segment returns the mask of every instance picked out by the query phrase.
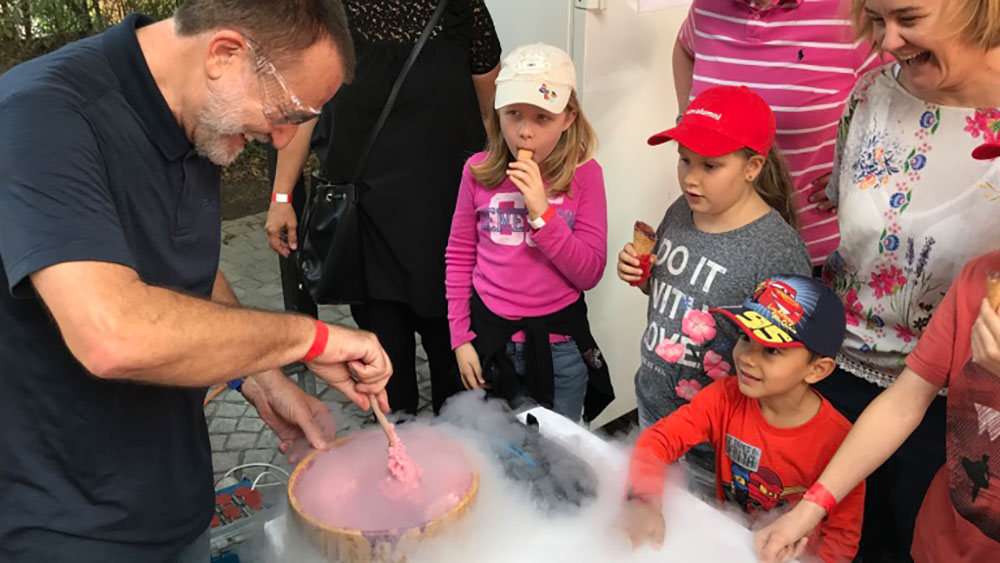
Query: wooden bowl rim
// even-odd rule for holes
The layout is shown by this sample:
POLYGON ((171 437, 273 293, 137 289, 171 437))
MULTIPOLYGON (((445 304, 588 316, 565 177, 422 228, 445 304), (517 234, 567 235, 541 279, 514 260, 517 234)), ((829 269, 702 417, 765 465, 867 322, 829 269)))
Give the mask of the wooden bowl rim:
MULTIPOLYGON (((314 450, 301 460, 292 473, 288 483, 287 493, 289 501, 297 515, 305 520, 311 525, 324 531, 344 535, 361 537, 376 536, 392 536, 397 537, 413 530, 422 531, 435 522, 442 521, 464 509, 475 497, 478 492, 479 474, 473 466, 472 475, 472 481, 464 497, 452 508, 435 519, 425 522, 421 525, 404 528, 395 528, 365 531, 355 528, 340 528, 321 522, 305 512, 300 505, 296 496, 293 491, 299 477, 315 456, 326 451, 314 450)), ((348 441, 356 438, 356 433, 335 440, 328 451, 341 446, 348 441)))

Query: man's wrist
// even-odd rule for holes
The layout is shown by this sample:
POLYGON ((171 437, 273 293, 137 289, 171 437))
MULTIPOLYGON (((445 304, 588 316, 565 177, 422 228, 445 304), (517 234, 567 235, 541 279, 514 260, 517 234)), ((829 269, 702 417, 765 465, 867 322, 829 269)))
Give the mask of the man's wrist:
POLYGON ((315 319, 314 324, 314 334, 311 346, 301 360, 304 363, 310 363, 319 357, 326 348, 329 337, 329 327, 321 321, 315 319))
POLYGON ((274 191, 272 193, 271 200, 273 203, 290 204, 292 201, 292 193, 285 193, 274 191))

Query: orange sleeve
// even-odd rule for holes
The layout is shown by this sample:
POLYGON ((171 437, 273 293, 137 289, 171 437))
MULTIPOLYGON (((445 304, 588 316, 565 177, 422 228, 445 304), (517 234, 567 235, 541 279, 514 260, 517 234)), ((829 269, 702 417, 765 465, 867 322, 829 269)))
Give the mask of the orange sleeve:
POLYGON ((692 401, 647 429, 639 436, 630 461, 628 485, 629 494, 633 496, 646 496, 658 498, 662 495, 664 476, 667 465, 677 460, 696 444, 711 440, 713 427, 720 423, 720 417, 729 402, 723 379, 712 383, 697 394, 692 401))
POLYGON ((905 359, 905 364, 923 379, 936 386, 941 387, 947 386, 954 354, 956 336, 963 333, 957 326, 957 312, 959 287, 967 281, 970 275, 970 264, 966 264, 935 311, 927 327, 921 335, 914 349, 905 359))
POLYGON ((841 500, 820 526, 820 544, 816 554, 826 563, 848 563, 854 560, 858 550, 863 520, 865 488, 865 482, 863 481, 841 500))

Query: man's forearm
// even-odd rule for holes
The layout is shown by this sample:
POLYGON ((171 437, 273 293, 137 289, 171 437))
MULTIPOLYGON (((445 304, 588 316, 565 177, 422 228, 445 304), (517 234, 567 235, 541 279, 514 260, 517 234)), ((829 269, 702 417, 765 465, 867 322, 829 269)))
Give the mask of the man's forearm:
POLYGON ((127 351, 119 353, 106 377, 181 386, 204 386, 227 381, 245 375, 279 367, 301 359, 309 349, 315 333, 314 321, 304 316, 257 311, 210 302, 160 288, 147 286, 142 305, 137 303, 131 314, 125 313, 130 333, 116 342, 127 351))
MULTIPOLYGON (((239 299, 235 294, 221 270, 220 269, 217 273, 213 288, 211 300, 217 303, 233 306, 240 306, 239 299)), ((261 372, 245 374, 251 384, 254 377, 285 377, 284 373, 279 367, 261 372)), ((249 383, 241 388, 241 392, 247 393, 251 387, 249 383)))
POLYGON ((32 282, 54 317, 70 351, 88 370, 99 377, 181 386, 204 386, 291 363, 303 357, 311 346, 316 330, 313 320, 304 316, 256 311, 222 304, 145 284, 132 269, 113 264, 79 262, 60 264, 32 274, 32 282))

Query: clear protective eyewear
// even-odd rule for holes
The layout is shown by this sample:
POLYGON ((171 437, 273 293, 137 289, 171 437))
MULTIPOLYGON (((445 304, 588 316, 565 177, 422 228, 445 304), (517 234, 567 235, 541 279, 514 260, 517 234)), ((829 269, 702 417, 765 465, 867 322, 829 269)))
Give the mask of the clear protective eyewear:
POLYGON ((244 36, 250 53, 254 60, 254 70, 259 79, 263 97, 263 112, 265 117, 271 125, 282 126, 299 125, 319 116, 321 111, 303 102, 294 94, 289 89, 286 82, 274 65, 264 54, 260 46, 254 41, 248 37, 244 36))

